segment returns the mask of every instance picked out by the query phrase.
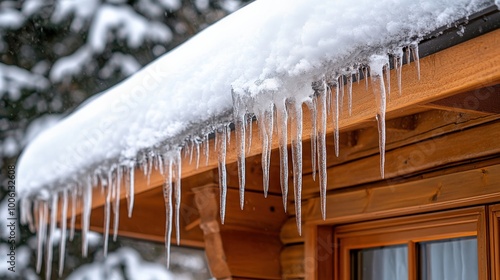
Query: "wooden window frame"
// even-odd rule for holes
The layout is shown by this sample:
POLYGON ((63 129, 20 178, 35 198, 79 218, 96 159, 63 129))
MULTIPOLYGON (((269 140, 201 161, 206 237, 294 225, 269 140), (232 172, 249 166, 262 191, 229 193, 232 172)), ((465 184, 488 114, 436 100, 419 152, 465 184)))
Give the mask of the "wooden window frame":
POLYGON ((492 265, 491 270, 491 280, 500 280, 500 267, 499 262, 500 264, 500 204, 488 206, 489 210, 489 223, 490 245, 489 243, 490 249, 490 263, 496 265, 492 265))
MULTIPOLYGON (((486 206, 439 212, 379 220, 339 226, 334 228, 334 244, 339 244, 333 258, 334 263, 335 279, 350 279, 351 269, 351 261, 350 254, 351 250, 401 244, 408 244, 408 262, 409 280, 418 280, 418 264, 417 243, 421 242, 464 237, 477 236, 478 252, 478 279, 483 280, 488 279, 488 243, 486 206)), ((500 216, 500 212, 497 211, 497 222, 497 226, 500 216)), ((496 253, 491 250, 491 254, 496 253)))

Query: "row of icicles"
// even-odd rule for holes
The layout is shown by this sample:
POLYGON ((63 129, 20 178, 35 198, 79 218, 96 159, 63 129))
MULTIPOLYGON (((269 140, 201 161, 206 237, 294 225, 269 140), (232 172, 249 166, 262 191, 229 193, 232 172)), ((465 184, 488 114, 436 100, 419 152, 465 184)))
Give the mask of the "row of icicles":
MULTIPOLYGON (((205 164, 208 165, 209 153, 209 138, 207 134, 203 139, 189 139, 184 147, 166 153, 149 151, 144 153, 136 161, 126 165, 115 165, 106 173, 97 171, 82 182, 62 188, 58 193, 52 193, 49 199, 22 199, 21 223, 29 225, 30 230, 37 233, 37 254, 36 271, 41 272, 44 247, 46 252, 46 278, 50 279, 53 254, 53 243, 58 219, 61 227, 59 257, 59 277, 63 273, 68 221, 68 209, 70 210, 69 225, 69 241, 73 240, 77 210, 81 208, 82 254, 85 258, 88 254, 89 230, 92 203, 92 187, 101 185, 101 193, 105 195, 104 212, 104 256, 107 254, 111 215, 113 211, 113 240, 116 241, 119 223, 119 213, 121 193, 125 192, 129 218, 132 214, 134 199, 134 167, 140 167, 149 180, 153 168, 160 172, 165 178, 163 189, 166 211, 166 228, 165 239, 167 266, 169 266, 172 225, 175 217, 176 243, 180 243, 181 168, 183 160, 181 154, 198 168, 201 154, 205 155, 205 164)), ((262 148, 263 191, 266 198, 269 187, 269 172, 273 134, 277 134, 279 144, 281 189, 285 213, 287 208, 289 170, 288 165, 288 139, 291 139, 292 172, 297 228, 301 235, 302 146, 302 102, 298 102, 293 98, 286 99, 280 104, 272 104, 255 114, 249 114, 241 96, 233 93, 234 124, 237 149, 240 207, 244 207, 245 171, 245 158, 251 147, 253 116, 257 118, 262 148), (289 124, 291 128, 289 138, 288 131, 289 124)), ((364 78, 368 90, 368 75, 370 76, 377 106, 377 120, 379 135, 380 165, 381 177, 384 178, 385 144, 385 115, 387 98, 385 94, 390 92, 390 72, 389 55, 378 56, 380 61, 363 66, 352 67, 347 73, 331 77, 326 75, 321 81, 313 83, 314 94, 306 103, 311 115, 311 135, 312 175, 315 180, 317 173, 319 178, 322 218, 326 218, 327 167, 326 158, 326 144, 327 120, 332 117, 334 129, 335 155, 339 157, 339 118, 344 102, 344 96, 347 92, 348 114, 352 113, 352 84, 364 78)), ((226 152, 231 136, 229 124, 215 130, 215 149, 218 153, 218 163, 220 194, 220 222, 224 224, 227 188, 226 169, 226 152)), ((393 67, 397 75, 399 94, 401 94, 401 73, 403 62, 403 49, 391 53, 393 67)), ((412 56, 420 77, 418 44, 411 44, 405 51, 407 63, 412 56)))

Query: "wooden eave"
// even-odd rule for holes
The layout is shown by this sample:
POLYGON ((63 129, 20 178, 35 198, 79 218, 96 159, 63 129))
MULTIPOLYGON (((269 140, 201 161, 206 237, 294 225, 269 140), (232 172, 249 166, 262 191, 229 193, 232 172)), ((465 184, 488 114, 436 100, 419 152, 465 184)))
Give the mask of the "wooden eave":
MULTIPOLYGON (((364 81, 353 85, 352 115, 348 115, 346 105, 340 119, 341 141, 340 158, 335 157, 332 147, 333 127, 330 122, 327 128, 328 150, 328 192, 336 194, 328 198, 328 222, 342 221, 344 215, 354 217, 366 211, 366 189, 342 193, 343 189, 375 182, 386 185, 401 180, 406 183, 397 186, 410 192, 412 180, 421 180, 419 176, 400 179, 405 175, 433 170, 439 157, 451 158, 450 163, 499 156, 500 148, 494 139, 500 139, 498 118, 500 73, 500 30, 495 30, 420 59, 421 76, 419 81, 414 63, 404 64, 402 72, 402 95, 398 93, 395 70, 391 70, 391 90, 387 105, 387 116, 388 138, 385 182, 380 179, 379 164, 375 101, 370 87, 366 90, 364 81), (429 163, 414 168, 410 166, 401 173, 401 164, 416 159, 399 157, 408 154, 414 145, 427 142, 448 147, 426 159, 429 163), (491 94, 488 99, 480 100, 477 109, 463 108, 464 98, 481 91, 491 94), (468 142, 467 151, 451 149, 451 142, 456 143, 468 142), (458 129, 470 129, 474 139, 465 139, 463 134, 455 133, 458 129), (455 119, 464 118, 464 123, 450 123, 450 115, 455 119), (417 132, 413 129, 416 122, 424 123, 417 132), (491 137, 482 138, 483 133, 492 133, 491 137), (354 145, 363 140, 366 146, 354 145), (339 205, 348 209, 339 212, 339 205)), ((262 173, 260 165, 261 143, 257 133, 253 133, 251 150, 247 155, 247 167, 246 202, 244 211, 239 210, 238 185, 236 166, 236 146, 233 141, 229 144, 226 161, 228 170, 228 190, 226 223, 220 228, 230 266, 234 275, 258 278, 281 278, 279 266, 272 260, 278 258, 283 238, 282 226, 294 227, 289 215, 295 213, 292 204, 288 214, 284 213, 281 201, 279 181, 279 162, 276 150, 272 151, 270 193, 267 199, 262 194, 262 173), (244 268, 255 258, 265 264, 251 270, 264 272, 253 272, 244 268), (260 254, 261 247, 271 248, 267 254, 260 254)), ((128 219, 124 206, 120 214, 120 235, 163 242, 165 227, 165 212, 162 192, 163 176, 154 170, 148 183, 142 171, 137 169, 135 176, 135 205, 132 217, 128 219)), ((181 219, 181 245, 204 247, 203 233, 199 227, 200 216, 194 202, 195 189, 201 187, 213 188, 218 195, 217 153, 211 152, 207 165, 201 164, 199 168, 184 159, 182 169, 182 210, 185 215, 181 219)), ((311 176, 309 143, 312 126, 309 111, 304 107, 303 139, 304 143, 304 180, 303 199, 308 200, 304 207, 305 221, 318 224, 322 222, 318 208, 307 204, 318 199, 318 184, 311 176)), ((94 190, 91 230, 102 232, 104 198, 98 189, 94 190)), ((389 196, 394 190, 392 186, 382 186, 369 195, 371 200, 389 196)), ((464 178, 481 181, 481 175, 464 169, 464 178)), ((304 237, 291 235, 286 242, 304 242, 304 237)), ((498 199, 485 194, 476 200, 485 202, 498 199)), ((374 215, 389 215, 390 211, 375 208, 374 215)), ((273 137, 272 149, 278 149, 278 139, 273 137)), ((418 200, 407 207, 422 207, 418 200)), ((488 172, 498 172, 496 166, 487 168, 488 172)), ((258 128, 254 122, 252 131, 257 132, 258 128)), ((312 234, 306 231, 305 239, 312 234)))

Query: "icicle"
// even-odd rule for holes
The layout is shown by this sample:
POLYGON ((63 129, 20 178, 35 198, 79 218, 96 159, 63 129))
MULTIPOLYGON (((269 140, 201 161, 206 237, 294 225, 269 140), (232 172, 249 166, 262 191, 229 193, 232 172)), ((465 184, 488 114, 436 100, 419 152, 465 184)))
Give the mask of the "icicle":
POLYGON ((409 48, 411 49, 413 56, 413 58, 417 72, 418 80, 420 80, 420 70, 419 55, 419 51, 418 44, 416 43, 412 43, 409 48))
POLYGON ((22 210, 21 212, 24 217, 22 223, 24 224, 28 224, 29 229, 31 232, 35 232, 35 225, 33 219, 33 212, 31 207, 32 205, 32 203, 30 199, 26 197, 22 201, 22 210))
POLYGON ((220 213, 221 223, 224 224, 225 219, 226 197, 227 193, 226 168, 226 159, 227 131, 227 127, 225 126, 217 130, 216 134, 218 150, 218 169, 219 177, 220 199, 220 213))
POLYGON ((352 77, 353 73, 351 73, 347 75, 347 80, 348 98, 348 111, 350 117, 352 114, 352 77))
POLYGON ((194 143, 191 139, 188 143, 188 147, 190 151, 189 152, 189 165, 192 165, 194 150, 194 143))
POLYGON ((205 166, 208 166, 209 160, 209 135, 207 135, 209 134, 205 135, 205 141, 204 139, 205 146, 204 150, 205 160, 205 166))
POLYGON ((199 167, 200 157, 200 144, 197 140, 196 145, 196 169, 200 168, 199 167))
POLYGON ((174 158, 175 175, 174 173, 175 177, 176 180, 174 185, 175 207, 175 215, 176 235, 176 241, 177 245, 180 245, 180 215, 181 197, 181 193, 182 165, 182 159, 181 161, 180 149, 177 153, 175 160, 174 158))
POLYGON ((361 83, 360 82, 360 72, 362 71, 360 66, 359 65, 355 67, 356 71, 356 74, 355 72, 357 84, 361 83))
POLYGON ((46 260, 46 279, 51 279, 53 252, 53 242, 54 236, 57 220, 58 196, 58 194, 56 193, 52 195, 50 214, 50 228, 46 246, 47 251, 46 260))
POLYGON ((399 96, 401 96, 402 90, 402 85, 401 81, 402 77, 403 51, 401 48, 399 48, 394 52, 393 57, 393 61, 394 67, 396 71, 398 84, 399 96))
POLYGON ((407 47, 405 50, 406 62, 409 66, 411 59, 411 51, 410 47, 407 47))
POLYGON ((326 94, 326 103, 327 113, 329 114, 333 111, 332 108, 332 103, 331 101, 332 97, 331 93, 331 89, 328 84, 326 80, 326 77, 324 77, 323 80, 323 90, 326 94))
MULTIPOLYGON (((157 158, 157 170, 159 170, 161 175, 164 175, 165 170, 164 169, 164 164, 162 155, 158 155, 157 158)), ((197 149, 198 155, 197 160, 198 158, 197 165, 197 169, 199 165, 199 144, 198 142, 197 149)))
POLYGON ((248 116, 247 121, 247 129, 248 133, 246 133, 247 141, 246 139, 247 147, 247 153, 249 153, 251 152, 252 138, 252 132, 253 128, 252 124, 253 122, 253 118, 252 116, 248 116))
POLYGON ((70 229, 69 240, 72 241, 74 237, 75 229, 76 213, 77 201, 77 197, 78 187, 76 186, 72 188, 71 189, 71 212, 70 229))
POLYGON ((120 200, 121 196, 122 176, 122 167, 118 166, 116 170, 116 174, 115 187, 116 188, 115 193, 114 215, 113 236, 113 241, 116 241, 118 232, 119 224, 119 218, 120 200))
POLYGON ((173 170, 172 166, 173 166, 172 160, 171 158, 167 160, 167 165, 166 169, 167 177, 166 181, 163 186, 163 190, 166 212, 166 222, 165 237, 166 257, 167 269, 169 268, 170 260, 171 233, 172 233, 172 188, 173 170))
POLYGON ((146 174, 147 178, 147 183, 148 187, 150 185, 150 181, 151 177, 154 157, 152 155, 151 158, 149 156, 147 162, 148 162, 147 175, 146 174))
POLYGON ((375 97, 377 108, 377 113, 376 117, 378 125, 379 139, 380 163, 380 169, 381 177, 384 178, 385 160, 385 155, 386 133, 385 124, 386 102, 386 95, 384 82, 383 75, 383 66, 387 64, 387 57, 380 55, 375 55, 371 57, 371 65, 370 67, 373 86, 373 90, 375 97))
POLYGON ((42 200, 38 204, 39 211, 38 209, 39 217, 38 221, 37 240, 37 255, 36 272, 40 274, 42 263, 43 249, 43 245, 45 241, 46 233, 46 229, 48 217, 48 207, 47 202, 42 200))
POLYGON ((365 82, 365 90, 368 91, 368 74, 369 70, 367 66, 363 67, 362 69, 365 82))
POLYGON ((65 257, 66 241, 67 221, 67 217, 68 199, 67 189, 63 189, 62 196, 61 222, 61 234, 59 246, 59 277, 62 277, 63 272, 64 268, 64 261, 65 257))
POLYGON ((326 219, 326 192, 327 186, 326 151, 326 138, 327 116, 327 108, 326 96, 332 93, 325 91, 319 91, 318 100, 319 117, 320 123, 319 123, 317 140, 318 142, 317 146, 318 156, 318 167, 320 188, 321 206, 321 211, 323 219, 326 219))
POLYGON ((390 82, 390 66, 388 62, 384 67, 383 65, 383 72, 385 72, 385 77, 387 84, 387 89, 386 94, 387 92, 387 97, 390 98, 391 85, 390 82))
POLYGON ((267 110, 263 112, 259 118, 259 127, 261 135, 262 143, 262 149, 263 151, 261 161, 263 173, 263 187, 264 197, 267 197, 269 186, 269 173, 270 167, 271 149, 273 132, 274 116, 274 107, 271 105, 267 110))
POLYGON ((244 206, 245 177, 245 137, 246 139, 245 130, 245 105, 240 95, 232 91, 233 109, 233 114, 235 129, 236 138, 237 154, 238 180, 239 178, 239 189, 240 209, 243 210, 244 206))
POLYGON ((311 153, 312 173, 312 177, 315 182, 315 178, 316 180, 317 159, 316 154, 317 156, 317 98, 314 94, 310 102, 308 103, 308 107, 310 111, 311 119, 311 127, 312 127, 310 135, 311 139, 311 153))
POLYGON ((109 185, 107 186, 106 193, 104 209, 104 255, 106 258, 108 250, 109 233, 110 223, 111 194, 111 190, 116 182, 112 182, 111 176, 109 176, 108 178, 109 185))
POLYGON ((88 252, 88 235, 90 222, 90 218, 92 206, 92 183, 90 177, 87 180, 87 184, 83 188, 83 204, 82 227, 82 256, 87 258, 88 252))
POLYGON ((129 171, 129 177, 128 192, 129 196, 128 205, 128 216, 129 218, 132 217, 133 208, 134 204, 134 199, 135 191, 134 187, 135 181, 134 177, 135 173, 135 166, 133 162, 130 164, 129 171))
POLYGON ((338 82, 335 87, 335 99, 334 118, 334 135, 335 149, 335 153, 336 157, 339 157, 339 113, 340 107, 339 103, 340 87, 338 82))
POLYGON ((148 175, 147 174, 147 161, 146 154, 144 153, 142 153, 141 158, 139 160, 139 167, 143 172, 144 176, 148 175))
POLYGON ((288 115, 286 109, 285 103, 289 101, 284 101, 286 102, 282 104, 278 104, 277 109, 277 119, 279 144, 280 166, 280 178, 282 197, 284 209, 285 213, 287 210, 288 186, 288 153, 287 142, 288 138, 287 134, 288 124, 288 115))
POLYGON ((292 151, 293 177, 294 193, 296 214, 296 218, 297 228, 300 236, 301 234, 301 209, 302 175, 302 104, 295 101, 296 100, 291 100, 289 108, 291 123, 291 143, 292 151))
POLYGON ((339 106, 339 110, 340 114, 343 114, 344 93, 344 77, 345 76, 341 75, 337 78, 337 84, 339 88, 339 98, 340 98, 338 102, 339 106))

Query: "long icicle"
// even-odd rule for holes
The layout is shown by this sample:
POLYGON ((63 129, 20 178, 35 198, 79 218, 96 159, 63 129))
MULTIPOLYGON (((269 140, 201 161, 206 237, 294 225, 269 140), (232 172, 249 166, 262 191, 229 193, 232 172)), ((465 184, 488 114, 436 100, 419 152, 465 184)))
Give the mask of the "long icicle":
POLYGON ((92 206, 92 182, 90 176, 87 179, 86 185, 83 188, 83 205, 82 228, 82 256, 87 258, 88 252, 88 238, 90 222, 90 218, 92 206))
POLYGON ((64 261, 65 257, 66 241, 67 221, 68 199, 68 193, 67 189, 63 189, 62 196, 61 222, 61 234, 59 246, 59 277, 62 277, 63 272, 64 268, 64 261))
POLYGON ((247 129, 248 133, 246 133, 247 141, 247 152, 249 153, 251 152, 252 138, 252 132, 253 128, 252 124, 253 122, 253 118, 252 116, 248 116, 247 119, 247 129))
POLYGON ((274 107, 271 105, 267 110, 263 111, 258 121, 261 134, 263 152, 261 161, 263 173, 263 185, 264 197, 267 197, 268 192, 269 188, 269 184, 271 149, 273 132, 274 116, 274 107))
POLYGON ((384 66, 383 67, 383 72, 385 72, 385 77, 387 85, 387 89, 386 92, 387 98, 391 99, 390 98, 391 87, 390 78, 390 64, 388 63, 384 66))
POLYGON ((204 148, 205 162, 205 166, 208 166, 209 162, 209 150, 210 152, 209 143, 209 135, 207 134, 204 139, 204 148))
POLYGON ((311 117, 311 127, 312 127, 310 135, 311 139, 311 149, 312 177, 314 181, 316 180, 317 166, 317 133, 317 99, 316 95, 313 95, 313 96, 310 103, 308 103, 311 117))
POLYGON ((196 143, 196 170, 199 169, 200 155, 200 143, 198 140, 196 143))
POLYGON ((381 178, 384 178, 385 174, 385 156, 386 134, 385 120, 386 108, 386 104, 387 100, 386 95, 383 72, 383 67, 387 64, 388 60, 387 56, 379 55, 375 55, 371 57, 371 61, 370 65, 373 88, 373 92, 375 96, 377 111, 376 118, 378 126, 379 138, 380 164, 380 170, 381 178))
POLYGON ((108 252, 109 230, 110 226, 111 202, 111 191, 115 183, 112 179, 111 174, 109 174, 108 177, 108 184, 106 187, 106 193, 104 209, 104 226, 104 256, 106 257, 108 252))
POLYGON ((74 237, 75 229, 76 216, 77 198, 78 186, 73 186, 75 187, 71 188, 71 210, 70 229, 69 240, 72 241, 74 237))
POLYGON ((339 98, 340 98, 338 102, 339 104, 339 110, 340 114, 343 114, 344 95, 344 75, 340 75, 337 79, 337 83, 339 91, 339 98))
POLYGON ((180 217, 181 195, 181 188, 182 170, 182 166, 181 151, 179 150, 176 155, 176 158, 174 159, 175 173, 174 195, 175 199, 175 215, 176 237, 176 241, 177 245, 180 245, 180 217))
POLYGON ((133 162, 130 164, 129 171, 129 182, 128 186, 129 190, 128 192, 129 196, 128 205, 128 217, 131 218, 132 216, 133 208, 134 204, 135 186, 135 181, 134 177, 135 173, 135 165, 133 162))
POLYGON ((165 206, 166 215, 165 236, 166 260, 166 265, 168 270, 170 263, 170 250, 171 244, 172 222, 172 211, 173 213, 172 204, 172 193, 173 167, 172 157, 165 160, 167 165, 166 170, 167 175, 166 178, 167 178, 163 186, 163 191, 165 206))
POLYGON ((283 203, 285 214, 287 211, 288 185, 288 146, 287 148, 288 140, 287 132, 288 128, 288 114, 286 108, 286 102, 289 102, 285 100, 282 104, 278 104, 277 109, 277 117, 279 145, 280 163, 280 180, 282 196, 283 203))
POLYGON ((228 127, 224 126, 218 130, 217 129, 218 163, 219 182, 220 196, 220 214, 221 222, 223 225, 225 220, 226 200, 227 191, 226 160, 226 156, 227 134, 227 128, 228 127))
MULTIPOLYGON (((336 157, 339 157, 339 149, 340 151, 339 142, 339 113, 340 109, 341 109, 339 104, 340 100, 340 86, 338 81, 335 86, 335 98, 334 119, 334 135, 335 149, 335 153, 336 157)), ((333 89, 333 86, 329 87, 333 89)))
POLYGON ((114 215, 113 236, 113 241, 116 241, 118 233, 119 223, 119 217, 120 217, 119 213, 121 196, 122 180, 122 175, 123 175, 121 166, 118 166, 116 170, 115 190, 115 194, 114 215))
POLYGON ((46 201, 41 200, 38 204, 39 212, 38 210, 39 215, 37 235, 37 254, 36 273, 40 273, 42 265, 43 249, 43 245, 45 242, 46 233, 46 229, 48 217, 48 206, 46 201))
POLYGON ((240 209, 243 210, 244 206, 245 180, 245 141, 246 137, 245 132, 245 124, 246 126, 245 117, 245 104, 244 104, 241 96, 233 91, 232 92, 233 106, 233 110, 236 139, 237 153, 237 163, 238 171, 239 189, 240 209))
POLYGON ((326 150, 326 138, 327 116, 327 105, 326 96, 331 94, 331 92, 326 90, 322 91, 319 91, 318 99, 319 119, 320 121, 318 129, 318 135, 317 139, 318 143, 318 165, 320 189, 321 209, 322 217, 324 221, 326 218, 326 195, 327 185, 326 150))
POLYGON ((58 196, 57 192, 52 195, 52 197, 50 211, 50 226, 49 235, 47 239, 46 250, 47 248, 46 263, 46 279, 51 279, 52 268, 53 250, 53 244, 55 231, 57 220, 58 196))
POLYGON ((299 235, 301 235, 301 214, 302 180, 302 104, 292 100, 289 107, 289 111, 291 116, 291 137, 293 172, 294 198, 295 202, 296 216, 296 222, 299 235))
POLYGON ((352 116, 352 85, 353 83, 352 78, 353 74, 352 72, 347 75, 347 81, 348 99, 348 110, 349 116, 352 116))

